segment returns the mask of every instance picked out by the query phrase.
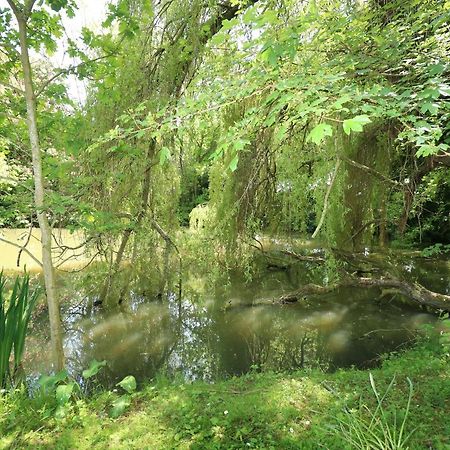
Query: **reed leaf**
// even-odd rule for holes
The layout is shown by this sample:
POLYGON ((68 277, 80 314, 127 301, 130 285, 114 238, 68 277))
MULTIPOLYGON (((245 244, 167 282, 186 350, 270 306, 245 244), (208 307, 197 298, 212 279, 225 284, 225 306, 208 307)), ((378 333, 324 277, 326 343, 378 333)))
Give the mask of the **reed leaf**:
POLYGON ((39 295, 39 291, 37 289, 30 293, 29 284, 29 277, 27 273, 22 277, 17 277, 8 300, 6 298, 7 293, 6 288, 6 279, 2 273, 0 273, 0 387, 5 388, 9 383, 13 382, 13 378, 22 361, 24 351, 26 334, 31 315, 39 295), (13 355, 13 371, 11 371, 11 358, 13 355))

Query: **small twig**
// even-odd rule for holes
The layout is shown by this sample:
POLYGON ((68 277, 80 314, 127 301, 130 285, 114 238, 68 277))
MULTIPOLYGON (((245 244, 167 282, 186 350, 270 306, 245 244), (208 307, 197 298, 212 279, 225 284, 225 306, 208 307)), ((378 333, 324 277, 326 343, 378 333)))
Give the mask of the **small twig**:
POLYGON ((19 251, 17 258, 16 266, 19 267, 20 267, 20 260, 22 253, 29 242, 31 238, 32 234, 33 228, 32 224, 31 224, 27 238, 27 239, 23 246, 19 251))
POLYGON ((30 256, 41 268, 42 266, 42 262, 37 259, 30 251, 23 246, 21 246, 4 238, 0 237, 0 241, 4 242, 13 246, 20 249, 30 256))

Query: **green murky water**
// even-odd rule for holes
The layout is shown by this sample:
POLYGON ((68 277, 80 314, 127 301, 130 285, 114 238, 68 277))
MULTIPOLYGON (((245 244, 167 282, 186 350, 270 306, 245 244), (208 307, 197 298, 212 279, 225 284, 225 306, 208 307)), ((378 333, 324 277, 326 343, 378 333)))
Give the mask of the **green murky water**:
MULTIPOLYGON (((108 364, 100 378, 101 383, 109 387, 126 375, 132 374, 139 380, 152 378, 159 372, 189 380, 202 379, 211 381, 255 370, 267 369, 288 371, 303 368, 320 368, 327 370, 353 366, 366 368, 378 365, 381 355, 404 348, 412 343, 424 324, 435 325, 436 317, 407 302, 397 295, 377 289, 345 288, 324 296, 312 296, 296 304, 251 306, 255 301, 276 297, 312 279, 314 272, 312 264, 298 263, 285 270, 262 270, 248 284, 238 275, 232 275, 230 283, 218 282, 214 287, 207 287, 206 275, 186 278, 181 298, 172 291, 164 301, 131 292, 131 302, 115 311, 106 311, 91 307, 94 299, 74 294, 74 301, 64 309, 65 347, 69 369, 75 374, 88 366, 92 359, 107 360, 108 364)), ((430 261, 410 256, 400 255, 398 269, 406 276, 420 281, 430 288, 446 293, 450 293, 449 261, 430 261)), ((28 343, 26 367, 31 376, 49 368, 48 328, 45 313, 35 321, 28 343)))

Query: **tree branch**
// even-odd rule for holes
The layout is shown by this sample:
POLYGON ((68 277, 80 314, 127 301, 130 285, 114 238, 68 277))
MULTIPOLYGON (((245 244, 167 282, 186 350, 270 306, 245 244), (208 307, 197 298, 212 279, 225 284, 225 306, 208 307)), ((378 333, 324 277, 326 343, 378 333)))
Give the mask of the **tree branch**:
POLYGON ((75 72, 76 70, 84 65, 91 63, 114 56, 114 54, 106 54, 108 55, 103 55, 88 61, 84 61, 79 64, 70 66, 68 68, 60 70, 42 84, 35 94, 36 98, 39 97, 48 86, 48 85, 61 76, 69 74, 75 72))
POLYGON ((335 181, 340 164, 341 161, 338 156, 332 177, 325 196, 323 209, 322 212, 319 222, 312 236, 313 240, 316 237, 320 230, 323 224, 328 208, 328 202, 330 193, 335 181))
POLYGON ((16 1, 11 0, 7 0, 7 2, 12 10, 16 18, 22 17, 22 12, 19 8, 15 2, 16 1))
POLYGON ((24 11, 23 13, 25 21, 27 21, 31 14, 36 0, 27 0, 24 7, 24 11))
POLYGON ((398 188, 403 188, 402 184, 397 181, 393 180, 390 178, 370 167, 350 159, 350 158, 341 155, 341 158, 347 163, 361 170, 363 170, 393 185, 398 188))
POLYGON ((24 95, 24 91, 17 87, 5 82, 0 80, 0 85, 1 85, 16 92, 17 93, 21 94, 19 95, 24 95))
POLYGON ((37 259, 30 251, 23 246, 21 246, 4 238, 0 237, 0 241, 4 242, 17 248, 29 255, 41 268, 42 266, 42 262, 37 259))
POLYGON ((362 277, 360 278, 349 278, 333 285, 323 286, 312 284, 308 284, 295 291, 287 293, 279 297, 272 300, 272 303, 294 303, 300 300, 307 295, 312 295, 325 294, 336 290, 342 287, 366 287, 391 288, 419 304, 438 309, 448 310, 450 307, 450 295, 441 294, 427 289, 418 283, 410 283, 393 278, 372 278, 362 277))

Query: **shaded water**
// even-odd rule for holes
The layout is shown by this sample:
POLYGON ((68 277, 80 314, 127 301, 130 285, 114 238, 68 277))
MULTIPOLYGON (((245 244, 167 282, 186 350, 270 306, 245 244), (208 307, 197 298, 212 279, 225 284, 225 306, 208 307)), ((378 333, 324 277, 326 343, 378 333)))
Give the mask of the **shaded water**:
MULTIPOLYGON (((412 343, 422 326, 437 321, 434 316, 407 302, 397 295, 377 289, 346 288, 326 295, 309 297, 296 304, 285 305, 273 304, 254 305, 255 301, 278 297, 282 294, 314 279, 314 267, 299 262, 286 270, 261 270, 248 284, 236 273, 229 284, 218 283, 213 287, 207 287, 206 278, 199 276, 186 278, 181 299, 173 292, 163 301, 133 292, 130 303, 115 311, 104 311, 92 307, 92 300, 79 293, 79 306, 65 306, 64 321, 66 331, 65 344, 69 370, 76 375, 94 359, 107 360, 108 366, 99 377, 101 383, 109 387, 126 375, 132 374, 139 380, 153 377, 159 372, 189 380, 202 379, 211 381, 259 369, 290 370, 319 367, 325 370, 354 366, 362 368, 372 367, 378 364, 380 355, 400 349, 412 343)), ((424 259, 403 256, 399 268, 413 279, 419 279, 430 287, 445 293, 450 291, 447 261, 429 263, 424 259)), ((29 373, 36 374, 49 369, 48 329, 45 314, 34 322, 28 345, 26 364, 29 373)))

